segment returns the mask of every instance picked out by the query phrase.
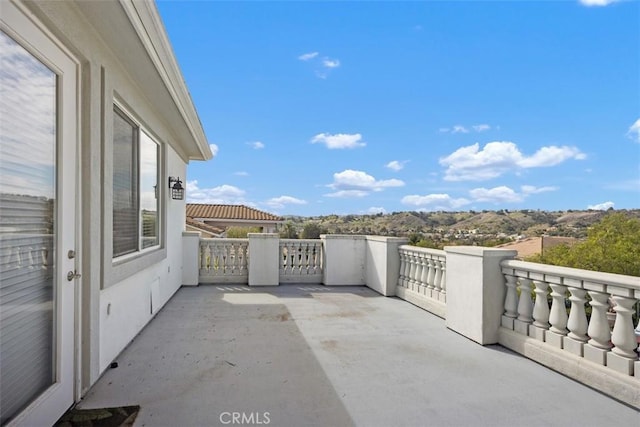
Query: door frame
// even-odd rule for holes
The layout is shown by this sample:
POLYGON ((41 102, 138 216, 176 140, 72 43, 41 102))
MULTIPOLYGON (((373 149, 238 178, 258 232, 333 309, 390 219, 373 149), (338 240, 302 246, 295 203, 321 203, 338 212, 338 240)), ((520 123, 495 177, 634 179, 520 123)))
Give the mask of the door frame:
POLYGON ((80 62, 29 9, 18 1, 3 1, 0 28, 57 75, 56 116, 56 174, 55 251, 55 307, 54 329, 55 351, 53 356, 55 365, 55 382, 12 419, 7 425, 45 425, 54 423, 74 402, 77 396, 78 376, 80 363, 79 338, 81 315, 81 277, 66 281, 67 271, 77 272, 81 265, 81 227, 80 154, 80 62), (71 258, 67 256, 69 250, 75 251, 75 257, 71 258))

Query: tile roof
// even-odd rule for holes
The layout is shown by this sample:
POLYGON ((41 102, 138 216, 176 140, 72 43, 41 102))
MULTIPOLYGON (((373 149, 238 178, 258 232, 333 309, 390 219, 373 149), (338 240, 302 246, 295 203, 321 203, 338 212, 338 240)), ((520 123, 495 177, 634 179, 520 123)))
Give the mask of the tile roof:
POLYGON ((194 219, 187 216, 186 220, 186 224, 190 226, 207 232, 213 234, 220 235, 225 231, 225 227, 216 227, 194 219))
POLYGON ((205 204, 188 204, 186 206, 186 216, 193 218, 216 219, 250 220, 259 221, 284 221, 281 217, 262 211, 242 205, 205 204))

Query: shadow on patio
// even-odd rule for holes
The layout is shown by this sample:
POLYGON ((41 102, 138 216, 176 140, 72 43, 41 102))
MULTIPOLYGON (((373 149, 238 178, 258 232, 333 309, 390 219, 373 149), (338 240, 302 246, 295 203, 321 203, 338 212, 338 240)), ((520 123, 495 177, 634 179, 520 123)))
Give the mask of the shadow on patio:
POLYGON ((639 412, 503 348, 481 346, 447 329, 443 320, 401 300, 383 297, 368 288, 297 285, 263 288, 229 285, 205 285, 181 288, 174 297, 118 358, 119 368, 108 370, 78 406, 88 408, 140 404, 136 426, 202 426, 231 424, 233 412, 244 414, 246 422, 283 426, 493 425, 609 425, 614 418, 621 424, 636 424, 640 418, 639 412))

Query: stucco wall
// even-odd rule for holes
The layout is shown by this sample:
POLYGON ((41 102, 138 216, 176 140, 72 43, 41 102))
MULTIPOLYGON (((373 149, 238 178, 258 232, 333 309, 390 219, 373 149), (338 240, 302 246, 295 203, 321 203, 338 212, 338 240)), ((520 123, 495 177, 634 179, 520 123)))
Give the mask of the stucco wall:
MULTIPOLYGON (((182 284, 182 234, 185 217, 185 206, 183 201, 167 200, 166 258, 152 265, 114 285, 100 291, 100 372, 105 369, 152 318, 162 306, 166 303, 182 284)), ((169 175, 185 176, 185 165, 170 148, 167 154, 169 175)))
MULTIPOLYGON (((186 158, 177 142, 181 140, 175 129, 169 127, 166 106, 148 101, 155 95, 143 92, 143 87, 162 82, 150 67, 148 59, 141 54, 139 69, 129 70, 98 35, 84 14, 89 10, 98 15, 102 7, 107 8, 107 3, 94 2, 94 6, 81 5, 84 10, 70 2, 44 2, 27 3, 29 9, 80 63, 80 130, 78 197, 78 255, 81 266, 82 279, 78 283, 78 299, 79 339, 77 344, 81 376, 81 395, 92 385, 113 360, 152 317, 151 308, 156 312, 180 287, 182 279, 182 249, 181 236, 185 221, 185 201, 173 201, 168 194, 167 176, 178 176, 186 180, 186 158), (164 241, 162 248, 117 265, 112 262, 111 173, 113 160, 111 154, 113 107, 116 100, 125 107, 162 147, 159 185, 162 189, 160 211, 165 214, 162 226, 164 241), (135 81, 132 76, 145 74, 147 82, 135 81)), ((114 34, 124 40, 131 40, 132 28, 115 26, 120 20, 112 22, 114 34)), ((130 52, 140 51, 141 45, 134 42, 129 48, 130 52)))

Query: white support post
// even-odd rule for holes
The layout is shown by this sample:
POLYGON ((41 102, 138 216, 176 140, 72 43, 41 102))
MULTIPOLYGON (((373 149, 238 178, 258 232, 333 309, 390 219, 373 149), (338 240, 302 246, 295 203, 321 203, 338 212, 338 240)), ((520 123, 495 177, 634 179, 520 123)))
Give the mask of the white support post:
POLYGON ((366 236, 365 243, 365 251, 366 255, 365 264, 365 284, 370 288, 385 296, 395 296, 398 279, 400 275, 400 265, 399 246, 406 244, 408 240, 404 238, 377 236, 366 236))
POLYGON ((347 285, 365 285, 365 262, 366 257, 365 250, 365 236, 353 235, 320 235, 324 247, 323 284, 332 286, 347 285))
POLYGON ((516 251, 480 247, 460 246, 458 247, 444 247, 447 254, 446 269, 447 312, 446 323, 447 327, 483 345, 488 344, 498 343, 498 333, 504 308, 504 300, 506 291, 505 280, 501 270, 500 261, 515 257, 516 251))
POLYGON ((279 234, 275 233, 248 233, 249 245, 249 273, 248 282, 249 286, 279 286, 279 234))
POLYGON ((183 231, 182 236, 183 251, 182 274, 182 286, 197 286, 199 282, 200 244, 200 232, 183 231))

